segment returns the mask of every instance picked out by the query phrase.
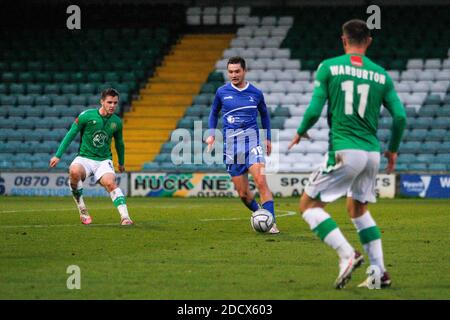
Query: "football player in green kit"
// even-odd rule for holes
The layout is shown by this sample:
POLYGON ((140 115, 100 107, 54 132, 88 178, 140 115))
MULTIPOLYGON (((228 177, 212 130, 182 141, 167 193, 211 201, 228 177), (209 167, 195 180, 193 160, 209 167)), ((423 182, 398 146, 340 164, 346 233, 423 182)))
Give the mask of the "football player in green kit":
MULTIPOLYGON (((289 149, 300 142, 302 137, 308 138, 307 132, 320 117, 324 104, 328 100, 327 116, 330 130, 328 158, 324 166, 312 174, 300 200, 300 208, 303 218, 320 239, 335 250, 339 257, 339 274, 335 282, 335 288, 342 289, 350 279, 353 271, 363 263, 363 256, 354 250, 341 232, 336 223, 324 209, 327 204, 347 195, 347 209, 372 266, 378 267, 379 272, 379 283, 381 288, 391 286, 391 279, 385 268, 380 231, 368 210, 368 203, 376 202, 375 192, 376 176, 379 170, 380 160, 380 144, 376 135, 381 104, 385 106, 393 118, 390 142, 387 150, 384 154, 388 160, 387 173, 394 171, 399 146, 406 123, 406 118, 404 108, 395 91, 392 79, 384 69, 365 56, 366 51, 372 41, 366 22, 354 19, 345 23, 342 28, 342 40, 345 54, 337 57, 325 60, 318 67, 312 99, 296 135, 289 145, 289 149)), ((359 286, 368 288, 367 280, 359 286)))
POLYGON ((83 112, 77 117, 61 143, 54 157, 51 158, 49 164, 52 168, 56 166, 67 148, 79 132, 81 135, 80 147, 78 155, 71 164, 69 170, 71 190, 80 214, 80 219, 83 224, 87 225, 91 223, 92 219, 84 202, 82 182, 88 177, 93 175, 96 181, 100 183, 109 193, 114 204, 118 210, 121 218, 120 225, 132 225, 133 223, 129 216, 125 198, 123 193, 116 183, 115 174, 112 158, 111 148, 112 138, 114 137, 116 150, 118 154, 119 168, 120 173, 125 171, 124 162, 124 144, 122 134, 122 121, 115 113, 119 99, 119 94, 115 89, 109 88, 102 92, 100 102, 102 106, 98 109, 89 109, 83 112))

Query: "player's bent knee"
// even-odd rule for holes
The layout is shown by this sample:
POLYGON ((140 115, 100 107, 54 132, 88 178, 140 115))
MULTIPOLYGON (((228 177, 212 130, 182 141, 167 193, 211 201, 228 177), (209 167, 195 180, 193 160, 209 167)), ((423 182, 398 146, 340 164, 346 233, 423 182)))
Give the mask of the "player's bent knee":
POLYGON ((115 180, 115 176, 113 175, 106 175, 101 178, 100 182, 107 191, 110 192, 114 190, 118 187, 115 180))
POLYGON ((301 199, 299 205, 300 212, 303 214, 307 209, 309 209, 308 205, 301 199))
POLYGON ((103 184, 106 189, 108 189, 108 191, 112 191, 117 188, 117 186, 115 182, 115 180, 105 180, 103 184))
POLYGON ((308 195, 304 192, 300 200, 299 207, 300 211, 302 214, 309 209, 318 207, 321 208, 325 207, 325 203, 315 200, 308 195))
POLYGON ((258 189, 259 190, 268 188, 267 185, 266 181, 265 176, 256 176, 258 177, 254 177, 254 181, 256 186, 258 189))
POLYGON ((84 168, 78 165, 71 165, 69 169, 69 173, 71 180, 84 180, 85 175, 84 168))

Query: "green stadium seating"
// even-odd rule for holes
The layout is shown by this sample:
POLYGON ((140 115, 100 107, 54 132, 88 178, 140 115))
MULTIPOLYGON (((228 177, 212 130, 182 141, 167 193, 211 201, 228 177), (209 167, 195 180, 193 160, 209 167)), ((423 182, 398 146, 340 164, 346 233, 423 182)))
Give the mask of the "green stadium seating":
POLYGON ((51 100, 50 96, 44 95, 40 95, 42 96, 37 96, 34 102, 36 106, 45 105, 51 105, 52 103, 52 98, 51 100))
POLYGON ((78 92, 78 86, 76 84, 72 83, 67 83, 69 84, 63 84, 61 87, 61 92, 63 95, 68 94, 77 94, 78 92))
POLYGON ((16 105, 17 98, 15 96, 9 95, 2 95, 0 98, 0 105, 3 105, 12 106, 16 105))
POLYGON ((21 106, 25 105, 26 106, 31 106, 35 104, 35 100, 37 96, 38 95, 18 95, 17 98, 17 105, 21 106))
POLYGON ((447 171, 447 166, 445 164, 439 163, 430 163, 429 167, 428 168, 429 171, 439 171, 439 172, 443 171, 447 171))
POLYGON ((16 78, 16 74, 13 72, 4 72, 1 79, 3 83, 11 83, 16 82, 17 76, 16 78))
POLYGON ((414 171, 427 171, 428 167, 429 166, 425 163, 413 163, 408 166, 409 170, 414 171))
POLYGON ((25 85, 20 83, 11 83, 9 87, 10 94, 13 95, 25 94, 26 90, 25 85))
POLYGON ((26 109, 21 107, 11 107, 13 108, 9 108, 9 116, 12 117, 24 117, 26 112, 26 109))
POLYGON ((29 83, 26 88, 26 93, 29 95, 39 95, 43 93, 43 87, 41 84, 29 83))
MULTIPOLYGON (((148 162, 144 163, 142 170, 143 169, 144 171, 148 170, 149 171, 156 171, 160 170, 160 166, 159 163, 155 162, 148 162)), ((1 167, 1 161, 0 163, 0 169, 1 167)))

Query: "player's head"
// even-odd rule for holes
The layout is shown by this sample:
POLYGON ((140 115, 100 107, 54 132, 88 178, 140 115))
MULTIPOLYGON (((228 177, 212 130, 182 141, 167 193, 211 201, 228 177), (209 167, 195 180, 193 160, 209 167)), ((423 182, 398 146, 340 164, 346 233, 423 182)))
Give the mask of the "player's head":
POLYGON ((103 90, 101 94, 101 105, 109 116, 115 113, 119 100, 119 94, 117 90, 112 88, 108 88, 108 89, 103 90))
POLYGON ((362 49, 365 51, 372 41, 370 30, 367 26, 366 22, 362 20, 356 19, 352 19, 343 24, 342 29, 342 34, 341 38, 343 43, 344 49, 347 53, 348 48, 357 48, 362 49))
POLYGON ((246 69, 246 64, 245 60, 241 57, 237 56, 233 57, 231 57, 228 61, 227 65, 228 77, 231 83, 236 86, 239 87, 242 85, 245 79, 246 69))

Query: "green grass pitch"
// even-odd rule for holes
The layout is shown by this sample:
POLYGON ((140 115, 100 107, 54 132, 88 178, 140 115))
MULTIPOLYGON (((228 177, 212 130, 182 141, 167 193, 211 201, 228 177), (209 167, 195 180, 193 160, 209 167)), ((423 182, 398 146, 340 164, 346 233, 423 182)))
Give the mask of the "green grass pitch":
MULTIPOLYGON (((355 272, 351 281, 344 290, 334 290, 333 284, 338 271, 336 253, 316 238, 297 212, 298 198, 276 199, 277 221, 282 233, 278 235, 258 234, 251 230, 248 211, 238 199, 127 198, 129 211, 136 224, 128 227, 119 227, 119 217, 109 198, 87 198, 86 202, 93 219, 93 225, 81 226, 72 198, 39 198, 1 197, 0 202, 0 299, 270 299, 448 299, 450 291, 450 232, 450 201, 409 199, 381 200, 371 207, 371 212, 382 230, 386 264, 393 280, 393 286, 386 290, 372 290, 357 288, 357 284, 363 280, 368 263, 355 272), (66 271, 69 265, 78 265, 81 271, 81 290, 67 290, 66 281, 70 275, 66 271)), ((362 250, 353 226, 345 213, 345 204, 342 200, 329 206, 327 211, 333 216, 349 240, 357 249, 362 250)))

